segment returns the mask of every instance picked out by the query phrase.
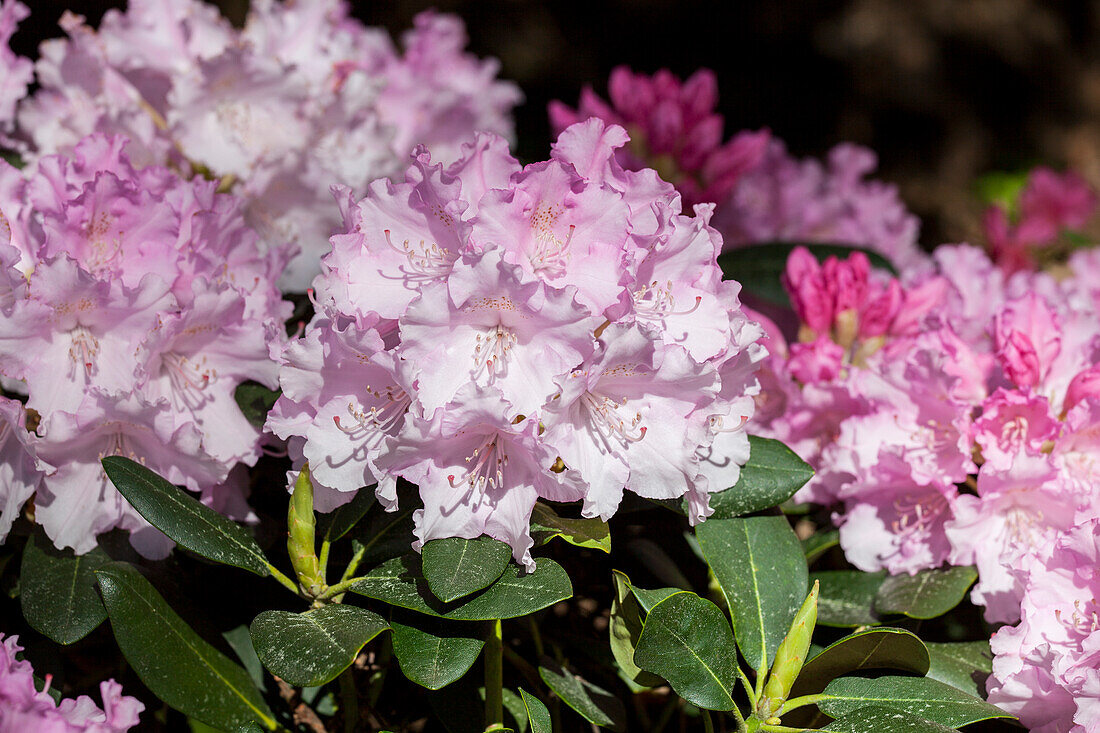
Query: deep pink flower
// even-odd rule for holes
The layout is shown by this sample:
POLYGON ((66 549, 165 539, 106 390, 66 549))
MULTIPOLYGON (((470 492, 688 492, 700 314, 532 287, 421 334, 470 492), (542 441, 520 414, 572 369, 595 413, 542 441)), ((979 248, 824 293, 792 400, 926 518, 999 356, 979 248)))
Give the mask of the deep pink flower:
POLYGON ((650 77, 621 66, 612 70, 608 88, 610 104, 604 102, 587 87, 583 90, 576 111, 556 100, 549 104, 550 121, 555 133, 560 133, 573 124, 595 117, 623 127, 629 132, 632 142, 617 153, 618 162, 628 170, 654 168, 681 193, 687 206, 707 202, 720 203, 727 197, 741 175, 759 163, 770 136, 767 131, 741 133, 723 144, 723 118, 713 111, 717 103, 717 81, 712 71, 702 68, 684 82, 665 69, 650 77))

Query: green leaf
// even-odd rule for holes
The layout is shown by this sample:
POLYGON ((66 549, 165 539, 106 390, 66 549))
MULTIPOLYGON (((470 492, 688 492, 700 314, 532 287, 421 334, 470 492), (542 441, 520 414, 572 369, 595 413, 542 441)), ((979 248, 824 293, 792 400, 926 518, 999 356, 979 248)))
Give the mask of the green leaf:
POLYGON ((448 603, 488 587, 502 575, 512 555, 511 546, 490 537, 484 536, 477 539, 451 538, 432 540, 424 544, 422 551, 422 570, 431 592, 441 601, 448 603))
POLYGON ((877 628, 856 632, 834 642, 806 662, 792 690, 790 697, 820 693, 831 679, 867 669, 895 669, 923 676, 928 672, 930 663, 928 650, 918 637, 905 630, 893 628, 877 628))
MULTIPOLYGON (((528 726, 528 716, 526 707, 521 697, 511 690, 504 688, 501 691, 503 707, 507 714, 511 716, 516 726, 512 733, 526 733, 528 726)), ((484 701, 484 688, 482 688, 482 698, 484 701)), ((497 730, 509 730, 508 728, 497 730)))
POLYGON ((266 421, 267 415, 280 395, 280 391, 272 390, 261 384, 253 381, 247 381, 240 384, 235 391, 235 400, 248 421, 257 428, 262 428, 266 421))
POLYGON ((317 515, 316 534, 331 543, 341 538, 357 524, 376 503, 375 492, 375 484, 359 489, 352 501, 339 507, 332 512, 317 515))
POLYGON ((268 563, 256 541, 240 526, 137 462, 120 456, 107 456, 101 460, 105 471, 116 488, 145 519, 181 546, 214 561, 248 570, 261 576, 269 575, 268 563))
POLYGON ((931 663, 927 676, 967 693, 985 699, 986 681, 992 670, 992 656, 989 641, 982 641, 947 643, 926 643, 930 656, 931 663))
POLYGON ((134 567, 121 563, 113 563, 95 571, 118 646, 143 683, 158 697, 170 706, 209 725, 227 730, 258 721, 270 729, 275 729, 274 717, 246 671, 202 639, 174 612, 146 579, 134 567))
POLYGON ((830 733, 955 733, 955 728, 948 726, 917 716, 878 706, 866 706, 853 711, 827 724, 823 730, 830 733))
POLYGON ((784 516, 761 516, 704 521, 695 530, 703 552, 726 598, 739 648, 752 669, 761 670, 770 665, 777 648, 808 593, 807 566, 800 542, 784 516))
POLYGON ((598 518, 578 519, 560 517, 552 508, 541 502, 537 502, 534 507, 531 523, 531 532, 536 544, 543 544, 557 537, 575 546, 599 550, 611 554, 611 539, 608 523, 598 518))
POLYGON ((666 679, 679 695, 697 706, 713 710, 733 710, 731 692, 737 678, 737 648, 729 625, 722 611, 712 603, 690 592, 683 591, 674 594, 654 606, 647 616, 634 658, 635 663, 643 669, 666 679))
POLYGON ((634 663, 634 653, 643 628, 643 609, 633 593, 629 577, 614 569, 612 573, 615 589, 615 595, 612 600, 609 621, 610 646, 614 657, 622 673, 637 684, 646 687, 652 687, 662 683, 660 678, 641 669, 634 663))
POLYGON ((750 457, 741 470, 740 478, 734 486, 723 491, 710 494, 710 505, 714 512, 710 519, 726 519, 759 512, 785 502, 813 476, 814 470, 781 441, 749 435, 750 457))
POLYGON ((836 529, 825 532, 819 532, 801 541, 807 563, 811 565, 817 560, 826 552, 839 544, 839 533, 836 529))
POLYGON ((572 596, 572 587, 564 568, 548 558, 539 558, 536 571, 529 574, 517 565, 510 565, 496 582, 477 595, 451 603, 443 603, 432 594, 421 571, 419 555, 407 555, 387 561, 372 570, 349 590, 389 604, 431 615, 456 620, 483 620, 504 619, 528 615, 572 596))
POLYGON ((809 579, 820 581, 818 626, 853 627, 880 624, 881 619, 874 609, 875 597, 886 576, 885 572, 872 573, 850 570, 813 572, 809 579))
POLYGON ((262 692, 266 691, 263 668, 254 647, 248 625, 243 624, 222 634, 224 638, 245 668, 256 687, 262 692))
POLYGON ((479 628, 453 622, 440 622, 420 616, 414 625, 392 621, 393 651, 399 662, 403 675, 413 682, 428 689, 437 690, 461 678, 472 666, 481 652, 485 642, 479 633, 479 628))
POLYGON ((24 617, 32 628, 59 644, 69 645, 83 638, 108 617, 97 590, 95 571, 112 560, 98 547, 83 555, 76 556, 69 550, 58 550, 42 533, 29 538, 24 548, 20 573, 20 600, 24 617))
POLYGON ((352 664, 361 649, 381 632, 391 627, 379 614, 358 607, 344 604, 330 604, 300 614, 275 610, 262 612, 252 622, 250 632, 258 656, 269 671, 295 687, 310 687, 323 685, 331 681, 352 664))
POLYGON ((883 614, 903 614, 912 618, 929 619, 943 615, 959 604, 979 575, 973 565, 943 569, 922 570, 915 575, 905 574, 887 577, 883 582, 876 595, 874 605, 876 611, 883 614))
POLYGON ((881 254, 865 248, 835 244, 774 242, 765 242, 728 250, 718 256, 718 263, 724 274, 724 279, 733 279, 742 284, 743 291, 766 302, 789 307, 789 299, 781 283, 781 276, 785 269, 790 252, 797 246, 805 246, 820 261, 830 256, 845 258, 855 251, 863 252, 870 260, 873 267, 886 270, 896 275, 894 267, 881 254))
POLYGON ((833 680, 826 688, 818 706, 825 714, 838 718, 870 705, 880 706, 922 717, 950 727, 958 727, 988 719, 1014 717, 996 707, 943 683, 928 678, 888 676, 874 679, 855 677, 844 677, 833 680))
POLYGON ((661 582, 680 590, 690 589, 692 585, 683 573, 677 561, 673 560, 665 550, 657 543, 647 537, 639 537, 629 540, 626 546, 628 551, 638 559, 646 569, 650 572, 661 582))
POLYGON ((547 708, 543 702, 533 695, 520 688, 520 695, 527 712, 531 733, 553 733, 551 725, 551 717, 547 708))
POLYGON ((591 723, 617 731, 625 731, 625 709, 622 702, 611 693, 587 681, 570 671, 552 663, 539 667, 539 676, 554 693, 571 708, 591 723))
POLYGON ((656 605, 670 596, 674 594, 682 591, 682 589, 669 587, 656 589, 643 589, 635 586, 631 586, 632 592, 647 614, 656 605))

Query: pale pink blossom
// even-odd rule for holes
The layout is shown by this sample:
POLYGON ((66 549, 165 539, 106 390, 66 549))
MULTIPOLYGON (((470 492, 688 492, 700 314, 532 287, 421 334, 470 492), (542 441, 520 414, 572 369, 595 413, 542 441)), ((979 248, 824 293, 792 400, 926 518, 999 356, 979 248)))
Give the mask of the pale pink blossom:
POLYGON ((139 715, 146 707, 135 698, 122 695, 122 686, 113 680, 102 681, 99 686, 103 707, 98 707, 91 698, 83 695, 75 699, 69 698, 56 702, 49 693, 50 676, 46 674, 46 684, 44 689, 38 691, 31 662, 16 657, 21 650, 17 636, 0 637, 0 733, 21 733, 34 730, 38 733, 123 733, 139 725, 139 715))

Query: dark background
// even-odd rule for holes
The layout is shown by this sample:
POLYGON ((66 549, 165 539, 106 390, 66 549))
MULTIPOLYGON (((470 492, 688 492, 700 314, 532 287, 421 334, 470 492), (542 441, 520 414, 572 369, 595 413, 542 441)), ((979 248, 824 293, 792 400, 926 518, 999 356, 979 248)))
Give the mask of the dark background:
MULTIPOLYGON (((852 140, 872 147, 880 156, 882 178, 899 183, 906 201, 925 221, 922 238, 926 246, 974 235, 978 204, 974 191, 974 177, 993 170, 1016 170, 1039 162, 1078 169, 1096 185, 1100 178, 1100 1, 978 0, 780 0, 729 2, 622 0, 577 2, 573 0, 439 0, 435 3, 375 0, 353 3, 356 16, 399 37, 417 11, 429 7, 460 14, 468 24, 473 52, 502 60, 502 76, 520 83, 528 100, 516 113, 520 156, 527 159, 545 158, 550 140, 545 108, 551 98, 574 103, 583 84, 604 93, 609 70, 621 63, 649 73, 666 66, 683 77, 703 65, 717 71, 727 130, 769 127, 800 155, 822 155, 837 141, 852 140)), ((66 7, 96 22, 108 7, 125 5, 87 0, 30 0, 33 15, 13 40, 17 51, 33 55, 40 40, 58 34, 56 20, 66 7)), ((244 19, 247 0, 219 0, 225 14, 238 23, 244 19)))

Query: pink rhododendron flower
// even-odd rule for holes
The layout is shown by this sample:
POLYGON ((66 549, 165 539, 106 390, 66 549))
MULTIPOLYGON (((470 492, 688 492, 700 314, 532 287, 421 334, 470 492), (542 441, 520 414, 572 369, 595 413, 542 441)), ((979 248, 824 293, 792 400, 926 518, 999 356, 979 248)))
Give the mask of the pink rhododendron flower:
POLYGON ((989 681, 989 701, 1016 715, 1031 730, 1086 733, 1100 726, 1099 650, 1100 614, 1097 599, 1100 595, 1100 575, 1096 571, 1100 555, 1100 521, 1095 519, 1069 529, 1046 546, 1034 562, 1015 570, 1023 595, 1020 621, 1016 626, 1003 628, 993 635, 993 674, 989 681))
POLYGON ((1054 244, 1063 230, 1081 228, 1095 212, 1099 201, 1085 180, 1071 170, 1061 175, 1048 168, 1038 167, 1029 174, 1026 185, 1020 195, 1016 222, 1010 222, 1008 212, 1000 205, 991 206, 984 215, 983 225, 993 259, 1001 269, 1008 273, 1036 268, 1036 252, 1054 244))
POLYGON ((837 145, 829 154, 826 165, 814 159, 798 160, 789 155, 782 142, 772 139, 760 163, 744 174, 734 187, 728 199, 720 201, 714 224, 722 233, 728 247, 775 241, 798 242, 828 242, 854 245, 878 251, 901 269, 924 269, 926 258, 917 245, 918 219, 906 210, 894 186, 865 178, 876 166, 876 157, 870 150, 851 144, 837 145))
POLYGON ((610 518, 627 489, 651 498, 687 498, 692 522, 709 515, 707 494, 732 486, 749 454, 744 426, 753 411, 761 329, 741 314, 736 283, 723 282, 716 261, 721 239, 708 225, 711 207, 698 206, 694 218, 680 214, 680 196, 651 172, 626 172, 615 156, 628 139, 623 130, 594 118, 566 129, 556 141, 553 159, 520 168, 501 139, 484 134, 466 148, 462 159, 445 168, 418 149, 402 183, 376 181, 358 203, 342 195, 347 232, 336 236, 315 285, 318 316, 283 352, 282 395, 268 419, 268 429, 287 440, 292 458, 309 461, 319 500, 332 507, 374 481, 379 498, 391 509, 396 503, 395 481, 399 476, 419 485, 423 508, 415 513, 417 544, 436 538, 491 536, 510 544, 516 559, 531 567, 529 523, 536 499, 583 502, 582 515, 610 518))
POLYGON ((9 132, 15 117, 16 104, 26 95, 28 87, 33 79, 33 65, 31 61, 17 56, 10 50, 9 43, 19 23, 29 15, 29 9, 17 0, 3 0, 0 4, 0 132, 9 132))
POLYGON ((215 182, 183 180, 163 167, 132 168, 122 140, 94 136, 78 144, 72 156, 45 156, 21 173, 5 165, 0 178, 10 182, 4 206, 10 243, 18 243, 19 255, 9 246, 5 275, 12 284, 9 302, 0 311, 0 371, 26 398, 26 407, 40 417, 36 432, 26 433, 22 408, 6 411, 9 438, 2 444, 11 454, 10 473, 1 484, 3 532, 32 493, 36 518, 56 545, 87 553, 96 543, 96 536, 116 527, 130 530, 134 546, 149 556, 164 556, 172 544, 131 508, 106 478, 99 461, 105 455, 124 455, 203 495, 207 501, 248 516, 238 484, 225 484, 237 463, 254 464, 260 455, 260 432, 244 418, 233 394, 248 379, 275 387, 278 373, 268 349, 279 344, 289 305, 274 286, 286 258, 282 250, 262 254, 256 234, 244 225, 239 201, 215 191, 215 182))
POLYGON ((208 174, 242 198, 247 223, 260 233, 263 247, 271 252, 291 244, 298 252, 281 274, 283 288, 303 291, 316 274, 329 237, 341 224, 328 192, 333 184, 346 185, 362 196, 371 180, 399 173, 409 152, 417 144, 431 144, 437 160, 454 160, 479 129, 511 136, 510 110, 522 99, 516 86, 497 80, 498 63, 464 53, 465 32, 459 19, 429 12, 418 15, 400 53, 383 30, 365 27, 351 17, 349 5, 341 0, 299 3, 264 0, 253 4, 243 29, 235 29, 209 5, 198 0, 133 0, 126 11, 109 10, 97 31, 70 13, 61 20, 68 38, 44 42, 35 71, 40 88, 19 107, 17 133, 29 158, 72 150, 81 139, 94 132, 129 137, 132 157, 141 165, 171 165, 208 174))
POLYGON ((725 200, 741 175, 757 165, 763 154, 770 136, 767 131, 741 133, 723 143, 723 118, 714 112, 718 94, 716 77, 710 70, 700 69, 684 82, 667 70, 661 70, 651 77, 634 73, 623 65, 612 70, 609 82, 610 103, 604 102, 588 86, 583 90, 576 111, 556 100, 549 104, 550 123, 556 133, 591 116, 624 127, 631 136, 631 143, 617 151, 617 161, 628 170, 655 168, 663 179, 674 184, 688 206, 705 202, 720 203, 725 200))
MULTIPOLYGON (((99 683, 103 705, 101 709, 90 697, 82 696, 75 699, 63 699, 57 704, 46 689, 39 691, 36 687, 33 668, 29 661, 17 659, 16 655, 22 650, 16 636, 0 637, 0 733, 22 733, 29 731, 44 733, 124 733, 138 725, 140 713, 146 708, 138 699, 122 695, 122 687, 112 679, 99 683)), ((46 675, 46 685, 48 689, 50 677, 46 675)))

